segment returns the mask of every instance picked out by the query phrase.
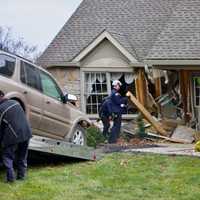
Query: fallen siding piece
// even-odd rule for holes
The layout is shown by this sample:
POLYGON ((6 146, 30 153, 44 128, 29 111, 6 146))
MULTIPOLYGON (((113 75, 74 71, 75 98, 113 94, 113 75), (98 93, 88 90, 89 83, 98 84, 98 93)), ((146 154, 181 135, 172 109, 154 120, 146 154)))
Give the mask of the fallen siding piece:
POLYGON ((162 136, 152 133, 148 132, 147 135, 150 136, 156 137, 160 139, 164 139, 164 140, 176 143, 189 144, 191 144, 189 141, 182 139, 169 138, 169 137, 162 136))
POLYGON ((193 143, 194 139, 194 136, 196 132, 194 129, 184 126, 178 126, 174 131, 171 138, 174 139, 179 139, 184 140, 189 142, 187 143, 193 143))
POLYGON ((131 92, 127 92, 126 96, 129 97, 133 104, 135 104, 135 105, 140 111, 147 120, 148 122, 152 124, 152 125, 156 130, 157 131, 162 135, 165 136, 167 135, 167 133, 163 128, 161 123, 156 121, 146 109, 136 98, 131 92))

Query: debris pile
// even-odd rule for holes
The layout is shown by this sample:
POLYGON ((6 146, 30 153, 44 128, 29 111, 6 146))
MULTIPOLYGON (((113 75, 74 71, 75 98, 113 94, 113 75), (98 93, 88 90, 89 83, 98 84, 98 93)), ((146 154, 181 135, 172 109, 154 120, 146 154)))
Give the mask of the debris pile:
MULTIPOLYGON (((144 121, 144 125, 145 131, 142 131, 142 134, 143 138, 154 141, 155 140, 165 140, 171 142, 187 144, 192 144, 195 140, 195 134, 197 138, 197 132, 193 129, 186 126, 184 126, 184 122, 181 120, 169 119, 165 118, 161 119, 158 119, 151 115, 137 100, 132 94, 129 93, 127 94, 137 107, 145 118, 143 121, 144 121)), ((140 125, 137 120, 133 120, 128 123, 124 124, 122 127, 122 132, 130 135, 133 137, 140 137, 141 135, 141 129, 140 125)))

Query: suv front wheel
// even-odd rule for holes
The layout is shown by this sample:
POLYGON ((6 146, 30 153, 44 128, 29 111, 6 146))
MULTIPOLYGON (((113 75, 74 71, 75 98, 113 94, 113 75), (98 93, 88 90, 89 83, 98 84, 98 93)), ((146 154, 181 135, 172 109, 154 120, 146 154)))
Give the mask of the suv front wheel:
POLYGON ((71 137, 70 141, 74 144, 83 146, 86 145, 87 141, 86 143, 86 132, 84 128, 83 128, 79 125, 77 125, 74 130, 71 137))

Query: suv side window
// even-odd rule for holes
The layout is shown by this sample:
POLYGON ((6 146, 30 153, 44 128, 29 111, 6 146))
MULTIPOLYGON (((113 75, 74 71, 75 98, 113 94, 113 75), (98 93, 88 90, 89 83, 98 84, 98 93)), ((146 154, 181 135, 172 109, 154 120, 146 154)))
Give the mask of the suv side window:
POLYGON ((16 59, 10 56, 8 56, 4 54, 0 54, 0 74, 4 76, 11 77, 13 75, 15 67, 16 61, 16 59))
POLYGON ((42 86, 43 93, 48 96, 52 97, 60 101, 61 101, 62 97, 61 99, 62 93, 60 89, 56 83, 49 75, 42 71, 40 71, 40 74, 42 86))
POLYGON ((21 81, 25 84, 35 89, 40 91, 42 90, 41 87, 41 82, 40 78, 39 71, 36 67, 30 64, 23 61, 21 61, 20 76, 21 81))

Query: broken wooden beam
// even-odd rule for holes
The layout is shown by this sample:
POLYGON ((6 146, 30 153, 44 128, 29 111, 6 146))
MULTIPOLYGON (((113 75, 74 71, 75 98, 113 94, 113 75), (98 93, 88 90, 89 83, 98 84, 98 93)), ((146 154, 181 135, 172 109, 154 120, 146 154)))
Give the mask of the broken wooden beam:
POLYGON ((157 131, 162 135, 165 136, 167 135, 167 133, 163 128, 161 123, 155 120, 147 110, 136 98, 131 92, 127 92, 126 96, 129 97, 133 104, 137 107, 148 122, 152 124, 152 125, 156 130, 157 131))
POLYGON ((155 137, 159 139, 163 139, 167 141, 169 141, 175 143, 187 144, 191 144, 191 143, 183 139, 179 139, 171 138, 165 136, 161 136, 153 133, 148 132, 147 135, 150 136, 155 137))
MULTIPOLYGON (((187 141, 182 139, 176 139, 164 136, 159 135, 154 133, 148 132, 146 133, 147 139, 149 139, 148 136, 153 137, 159 139, 165 140, 170 142, 184 144, 191 144, 187 141)), ((123 130, 124 132, 134 136, 136 136, 136 132, 135 134, 134 132, 127 129, 122 128, 124 129, 123 130)))

